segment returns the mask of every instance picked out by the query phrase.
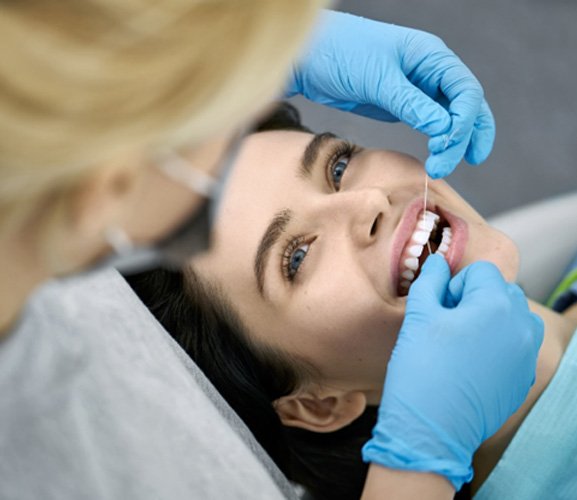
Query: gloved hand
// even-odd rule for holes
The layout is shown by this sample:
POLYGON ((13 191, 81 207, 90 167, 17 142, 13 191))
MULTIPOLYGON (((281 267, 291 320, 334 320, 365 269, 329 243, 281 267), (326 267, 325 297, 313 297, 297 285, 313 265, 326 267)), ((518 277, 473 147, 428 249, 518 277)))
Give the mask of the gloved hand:
POLYGON ((410 288, 405 318, 388 366, 383 394, 373 435, 363 449, 363 459, 389 468, 432 472, 445 476, 457 490, 472 477, 472 456, 482 442, 496 432, 524 401, 534 381, 537 357, 543 338, 543 321, 529 310, 525 296, 517 285, 506 283, 494 264, 479 262, 467 267, 451 280, 448 266, 442 257, 433 255, 425 262, 420 276, 410 288))
POLYGON ((427 173, 435 179, 451 173, 463 157, 471 164, 479 164, 487 158, 493 146, 495 134, 494 120, 480 84, 471 72, 453 52, 437 37, 425 32, 366 19, 339 12, 325 11, 316 32, 298 65, 293 71, 286 92, 288 97, 300 94, 315 102, 385 121, 402 121, 429 136, 429 157, 426 162, 427 173))

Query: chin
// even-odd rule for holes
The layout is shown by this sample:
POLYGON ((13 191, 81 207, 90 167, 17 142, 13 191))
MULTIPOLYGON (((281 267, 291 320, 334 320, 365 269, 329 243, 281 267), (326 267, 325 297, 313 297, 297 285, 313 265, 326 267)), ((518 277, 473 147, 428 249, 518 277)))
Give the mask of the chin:
POLYGON ((485 244, 481 251, 472 252, 470 256, 466 259, 467 265, 477 261, 487 261, 495 264, 503 275, 506 281, 511 282, 515 282, 518 276, 520 259, 518 249, 515 243, 507 236, 497 230, 493 230, 497 234, 489 239, 491 245, 485 244))
POLYGON ((506 281, 511 282, 516 282, 519 270, 519 254, 515 245, 511 242, 515 249, 515 252, 505 261, 497 259, 495 263, 500 270, 504 277, 506 281))

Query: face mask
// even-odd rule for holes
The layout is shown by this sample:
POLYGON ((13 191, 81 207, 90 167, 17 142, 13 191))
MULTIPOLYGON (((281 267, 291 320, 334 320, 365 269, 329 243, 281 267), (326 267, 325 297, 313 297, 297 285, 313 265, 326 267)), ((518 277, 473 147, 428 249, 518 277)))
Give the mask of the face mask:
POLYGON ((114 254, 104 259, 91 268, 114 267, 125 274, 157 267, 176 269, 182 268, 194 254, 204 251, 209 247, 211 226, 215 215, 217 203, 246 133, 245 131, 234 136, 221 161, 219 180, 193 167, 185 158, 173 152, 160 156, 157 161, 158 167, 165 175, 188 188, 194 193, 206 198, 200 210, 194 210, 186 220, 170 234, 159 241, 147 246, 135 245, 125 231, 118 227, 109 228, 105 235, 108 243, 114 249, 114 254))

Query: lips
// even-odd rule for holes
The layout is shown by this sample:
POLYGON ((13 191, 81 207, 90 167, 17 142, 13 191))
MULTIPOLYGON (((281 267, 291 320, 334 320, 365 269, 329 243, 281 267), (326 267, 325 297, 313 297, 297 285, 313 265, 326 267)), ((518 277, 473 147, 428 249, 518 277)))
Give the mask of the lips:
POLYGON ((391 252, 391 272, 393 288, 399 296, 406 296, 410 287, 419 274, 422 266, 429 253, 438 253, 445 256, 453 274, 462 260, 468 237, 467 223, 461 218, 438 206, 431 203, 427 204, 427 210, 423 216, 423 198, 418 198, 407 207, 394 236, 391 252))

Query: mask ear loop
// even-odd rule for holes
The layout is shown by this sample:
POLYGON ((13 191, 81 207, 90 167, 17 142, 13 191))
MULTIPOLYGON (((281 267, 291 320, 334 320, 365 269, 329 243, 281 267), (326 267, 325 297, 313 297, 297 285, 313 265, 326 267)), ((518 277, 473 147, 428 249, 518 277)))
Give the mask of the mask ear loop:
POLYGON ((117 255, 126 255, 130 253, 134 250, 134 244, 125 230, 124 230, 118 226, 110 226, 105 229, 104 233, 104 237, 106 241, 113 250, 117 255))
POLYGON ((210 175, 194 167, 192 163, 181 156, 173 152, 164 152, 157 163, 159 169, 168 177, 180 184, 184 185, 194 192, 207 198, 211 198, 216 190, 218 185, 218 180, 210 175))
MULTIPOLYGON (((169 178, 182 185, 199 195, 212 199, 219 196, 223 183, 218 179, 196 168, 192 162, 173 150, 165 150, 157 156, 154 165, 169 178)), ((137 248, 126 231, 118 226, 110 226, 104 230, 104 239, 117 255, 122 257, 133 253, 137 248)), ((237 155, 246 132, 244 130, 238 133, 227 152, 224 162, 222 176, 226 177, 237 155)), ((209 208, 211 212, 209 216, 214 216, 214 208, 212 203, 209 208)))
MULTIPOLYGON (((217 180, 211 176, 197 169, 188 161, 177 154, 172 152, 165 152, 156 164, 157 166, 166 176, 180 184, 184 185, 196 193, 203 196, 208 197, 212 196, 218 184, 217 180)), ((105 240, 117 255, 124 256, 129 254, 135 250, 135 245, 126 231, 117 225, 106 227, 104 234, 105 240)))
POLYGON ((214 220, 220 199, 225 185, 242 145, 243 141, 250 131, 250 127, 245 127, 240 129, 232 139, 223 156, 219 161, 220 165, 219 177, 215 177, 195 167, 192 162, 175 151, 169 150, 163 151, 157 158, 156 165, 167 177, 187 187, 192 191, 213 201, 209 207, 209 220, 211 224, 214 220))

